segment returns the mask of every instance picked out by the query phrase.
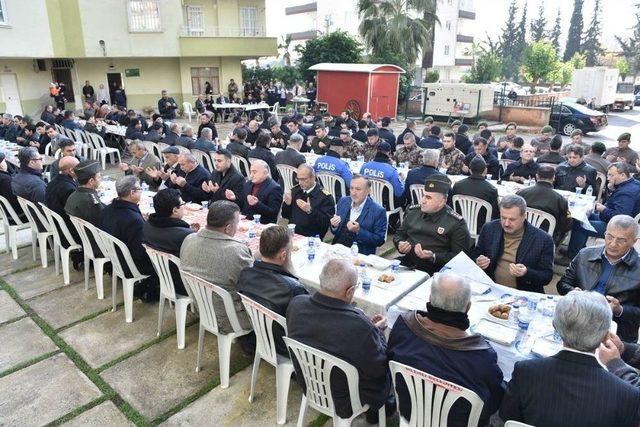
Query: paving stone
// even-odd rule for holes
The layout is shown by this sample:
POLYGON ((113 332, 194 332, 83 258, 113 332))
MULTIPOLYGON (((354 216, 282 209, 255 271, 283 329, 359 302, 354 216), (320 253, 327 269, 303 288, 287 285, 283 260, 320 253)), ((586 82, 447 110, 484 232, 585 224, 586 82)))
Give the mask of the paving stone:
MULTIPOLYGON (((168 419, 162 426, 181 426, 190 425, 194 426, 207 425, 232 426, 259 426, 276 425, 276 407, 275 368, 263 361, 260 366, 253 402, 248 401, 252 365, 246 368, 231 378, 229 388, 225 389, 217 387, 168 419)), ((296 425, 299 412, 302 393, 300 388, 292 378, 288 397, 287 412, 287 425, 296 425)), ((305 425, 317 418, 320 413, 308 407, 305 418, 305 425)))
POLYGON ((44 334, 40 328, 29 318, 25 318, 0 327, 0 368, 0 372, 10 369, 15 366, 47 353, 57 350, 58 348, 52 340, 44 334))
POLYGON ((97 426, 122 427, 133 426, 134 424, 126 418, 111 401, 107 401, 79 415, 63 425, 67 427, 80 427, 97 426))
MULTIPOLYGON (((177 349, 176 337, 171 337, 112 367, 102 373, 102 377, 129 403, 151 421, 178 404, 185 398, 193 394, 210 382, 219 378, 219 369, 217 353, 217 341, 212 334, 206 334, 202 360, 202 368, 200 372, 195 372, 197 352, 198 325, 193 325, 186 330, 186 345, 184 350, 177 349)), ((232 372, 234 363, 248 363, 247 359, 243 358, 236 344, 232 350, 232 372)), ((234 375, 229 382, 236 381, 234 375)))
POLYGON ((13 426, 35 426, 44 425, 97 398, 101 395, 100 391, 82 372, 77 369, 70 359, 64 354, 58 354, 0 379, 0 425, 13 426))
POLYGON ((3 323, 21 316, 25 315, 24 311, 11 297, 7 292, 0 290, 0 323, 3 323))
MULTIPOLYGON (((107 312, 85 322, 80 323, 71 327, 60 334, 63 339, 70 345, 94 368, 98 367, 120 356, 138 348, 144 344, 156 338, 157 328, 158 304, 145 304, 135 299, 133 307, 134 322, 130 323, 125 322, 124 307, 119 307, 116 312, 107 312)), ((175 329, 175 315, 173 310, 166 307, 164 313, 163 333, 175 329)))
MULTIPOLYGON (((97 297, 94 280, 91 276, 89 283, 90 287, 88 291, 84 289, 84 281, 57 289, 45 295, 33 298, 29 301, 29 305, 46 321, 55 329, 65 326, 106 309, 112 307, 111 292, 111 279, 108 275, 104 275, 104 292, 105 298, 100 301, 97 297)), ((122 290, 121 286, 118 286, 118 291, 116 300, 118 304, 123 301, 122 290)))
MULTIPOLYGON (((20 297, 26 300, 46 293, 64 286, 62 272, 57 276, 53 265, 49 264, 49 266, 45 269, 38 267, 4 277, 5 282, 14 288, 20 297)), ((70 285, 84 280, 83 273, 75 271, 71 268, 70 277, 70 285)))
MULTIPOLYGON (((41 264, 38 252, 36 261, 33 260, 32 255, 31 244, 27 247, 18 248, 18 259, 14 260, 11 255, 11 253, 6 253, 2 252, 0 255, 0 277, 6 278, 4 277, 13 272, 42 265, 41 264)), ((53 258, 52 254, 48 254, 51 261, 53 258)), ((0 239, 5 239, 2 236, 0 239)))

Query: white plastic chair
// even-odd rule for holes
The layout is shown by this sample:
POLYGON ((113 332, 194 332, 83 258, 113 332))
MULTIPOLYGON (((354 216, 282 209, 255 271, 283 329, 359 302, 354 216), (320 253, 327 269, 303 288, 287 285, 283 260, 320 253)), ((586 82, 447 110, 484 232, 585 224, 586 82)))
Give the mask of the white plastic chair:
POLYGON ((190 102, 186 102, 186 101, 181 105, 183 105, 183 109, 184 113, 187 117, 189 121, 190 124, 193 116, 194 117, 195 117, 195 113, 192 106, 190 102))
POLYGON ((548 222, 548 227, 546 231, 549 235, 553 235, 556 225, 556 220, 554 216, 549 213, 533 208, 527 207, 526 214, 526 218, 528 222, 532 225, 543 230, 542 225, 546 222, 548 222))
POLYGON ((154 154, 158 159, 162 159, 162 156, 161 151, 157 143, 150 141, 143 140, 142 142, 143 144, 146 148, 148 152, 154 154))
POLYGON ((270 106, 268 110, 277 120, 278 116, 278 115, 280 104, 281 103, 277 102, 271 107, 270 106))
POLYGON ((281 164, 277 164, 276 167, 279 173, 282 178, 284 185, 284 192, 290 192, 293 186, 297 184, 294 183, 294 178, 297 174, 297 168, 289 165, 281 164))
POLYGON ((93 262, 97 296, 98 299, 104 299, 104 290, 103 279, 104 265, 110 260, 103 255, 95 253, 92 243, 92 238, 99 247, 98 240, 98 229, 92 224, 82 219, 70 215, 70 220, 75 227, 81 239, 83 247, 85 290, 89 290, 89 261, 93 262))
POLYGON ((413 184, 409 187, 412 200, 413 203, 420 203, 422 196, 424 192, 424 185, 420 184, 413 184))
POLYGON ((51 226, 55 248, 54 252, 56 257, 60 256, 63 276, 63 281, 65 285, 70 285, 70 253, 73 251, 82 249, 82 246, 76 242, 69 230, 63 218, 58 214, 40 202, 40 205, 48 220, 51 226), (64 248, 62 241, 62 235, 66 239, 68 246, 64 248))
POLYGON ((509 420, 505 422, 504 427, 535 427, 535 426, 517 421, 511 420, 509 420))
POLYGON ((347 193, 346 184, 344 180, 341 176, 327 172, 318 172, 316 176, 321 183, 324 189, 326 189, 333 197, 335 203, 342 197, 348 195, 347 193), (339 188, 340 197, 338 196, 338 192, 336 186, 339 188))
POLYGON ((27 222, 22 221, 9 201, 9 200, 2 196, 0 196, 0 209, 2 212, 2 218, 5 240, 5 252, 9 252, 10 249, 14 260, 18 259, 17 236, 17 231, 28 229, 32 226, 27 222), (13 220, 14 224, 10 224, 10 219, 13 220))
POLYGON ((400 427, 446 426, 450 409, 458 399, 466 399, 471 406, 467 427, 477 426, 479 421, 484 403, 480 397, 473 391, 414 368, 394 361, 389 361, 397 404, 399 401, 397 390, 397 376, 401 375, 406 385, 411 403, 411 420, 406 420, 400 414, 400 427))
MULTIPOLYGON (((503 176, 506 171, 508 165, 515 162, 514 160, 501 158, 499 161, 499 176, 503 176)), ((492 177, 493 179, 497 179, 497 177, 492 177)))
MULTIPOLYGON (((193 300, 190 295, 184 296, 176 293, 173 278, 171 274, 171 264, 174 264, 179 271, 180 267, 180 259, 175 256, 152 248, 144 244, 143 245, 148 255, 158 276, 160 285, 159 307, 158 318, 158 328, 157 337, 161 335, 163 319, 163 313, 166 299, 175 304, 177 343, 179 349, 184 349, 185 345, 185 334, 187 310, 190 304, 193 304, 193 300)), ((185 285, 188 294, 190 289, 185 285)))
POLYGON ((202 350, 204 342, 204 335, 206 330, 217 336, 218 344, 219 367, 220 375, 220 383, 222 388, 228 388, 229 384, 230 359, 231 345, 234 339, 241 336, 249 334, 252 330, 244 330, 241 326, 234 305, 231 294, 222 288, 192 274, 181 270, 182 276, 185 282, 185 286, 189 286, 198 309, 200 321, 199 328, 198 351, 196 367, 196 372, 200 372, 202 350), (228 334, 224 334, 219 331, 213 300, 213 293, 222 299, 225 309, 226 315, 234 332, 228 334))
POLYGON ((464 195, 453 195, 452 200, 454 209, 461 214, 467 224, 471 236, 474 240, 477 239, 479 232, 484 224, 478 225, 478 218, 480 211, 484 208, 486 212, 485 219, 485 223, 491 221, 492 213, 492 207, 490 203, 486 201, 476 197, 464 195))
POLYGON ((140 273, 132 259, 129 249, 122 241, 102 230, 96 229, 98 232, 98 243, 101 250, 108 258, 111 261, 113 269, 112 274, 112 312, 116 311, 117 280, 120 278, 123 284, 123 292, 125 311, 125 319, 127 323, 133 322, 133 289, 135 284, 149 277, 140 273), (118 255, 119 251, 122 256, 131 274, 127 277, 122 263, 118 255))
MULTIPOLYGON (((402 210, 402 207, 395 207, 394 194, 394 190, 392 185, 387 181, 380 179, 368 177, 371 184, 371 191, 370 195, 373 200, 382 206, 389 206, 388 210, 386 211, 387 215, 387 220, 392 214, 397 213, 401 214, 402 210), (387 203, 384 202, 383 197, 385 187, 388 191, 388 199, 387 203)), ((400 215, 400 219, 402 222, 402 215, 400 215)))
POLYGON ((93 145, 90 141, 90 139, 86 131, 77 129, 75 130, 77 137, 77 143, 80 143, 81 147, 81 152, 80 150, 81 155, 87 158, 92 158, 93 153, 95 149, 93 145))
POLYGON ((118 159, 118 162, 121 162, 120 152, 117 148, 107 147, 105 143, 103 138, 97 134, 91 133, 89 134, 96 148, 95 152, 97 156, 96 160, 100 161, 102 165, 102 170, 106 169, 106 158, 108 154, 111 164, 114 164, 114 155, 116 155, 118 159))
POLYGON ((207 171, 211 172, 215 170, 213 160, 209 152, 205 152, 197 149, 191 149, 190 151, 193 156, 197 159, 198 163, 202 165, 207 171))
POLYGON ((597 171, 596 174, 596 183, 598 187, 598 191, 596 195, 596 201, 601 204, 604 193, 605 187, 606 189, 607 178, 605 174, 601 172, 597 171))
MULTIPOLYGON (((346 361, 284 336, 285 343, 289 349, 290 353, 297 361, 305 381, 306 389, 302 399, 298 420, 298 427, 303 425, 307 406, 333 418, 333 425, 337 427, 350 426, 354 419, 369 409, 368 404, 362 405, 359 393, 359 375, 357 369, 346 361), (341 370, 346 376, 352 410, 352 416, 347 419, 340 418, 335 412, 333 397, 331 390, 330 373, 335 368, 341 370)), ((384 427, 386 423, 385 408, 383 404, 379 411, 379 425, 384 427)))
MULTIPOLYGON (((53 242, 53 234, 46 217, 34 203, 18 196, 17 198, 20 205, 28 220, 32 233, 32 245, 33 259, 36 260, 36 245, 38 245, 40 249, 41 264, 44 269, 48 266, 47 253, 47 242, 51 237, 52 247, 54 247, 53 242), (38 228, 38 223, 41 223, 45 230, 41 232, 38 228)), ((57 275, 58 269, 57 263, 58 258, 54 256, 55 269, 57 275)))
POLYGON ((232 157, 232 162, 236 168, 244 177, 248 177, 250 172, 250 166, 248 160, 243 157, 233 154, 232 157))
POLYGON ((276 350, 273 329, 274 322, 280 325, 284 330, 285 336, 287 332, 286 321, 284 317, 270 310, 247 296, 240 294, 243 304, 252 324, 256 337, 256 348, 252 372, 249 401, 253 402, 253 395, 257 379, 260 362, 262 359, 276 368, 276 375, 277 415, 277 424, 282 425, 286 423, 286 411, 289 387, 291 376, 294 371, 293 365, 290 359, 278 354, 276 350))

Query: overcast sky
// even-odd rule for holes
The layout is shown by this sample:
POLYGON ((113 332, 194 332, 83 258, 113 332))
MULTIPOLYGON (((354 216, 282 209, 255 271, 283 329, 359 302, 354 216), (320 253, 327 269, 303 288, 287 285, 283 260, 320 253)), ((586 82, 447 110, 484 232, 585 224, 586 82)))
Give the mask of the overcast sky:
MULTIPOLYGON (((636 22, 634 12, 639 9, 634 7, 640 0, 601 0, 602 43, 609 49, 617 48, 617 43, 614 36, 631 36, 631 28, 636 22)), ((501 31, 507 18, 508 10, 511 0, 475 0, 476 18, 476 37, 483 41, 485 37, 485 31, 493 38, 497 38, 501 31)), ((566 34, 568 30, 573 7, 573 0, 517 0, 519 7, 516 22, 519 22, 522 7, 526 2, 528 6, 528 22, 537 17, 540 1, 544 4, 548 27, 552 29, 559 7, 561 11, 563 34, 561 45, 564 49, 566 41, 566 34)), ((585 28, 587 28, 592 16, 595 0, 584 0, 583 12, 585 28)))

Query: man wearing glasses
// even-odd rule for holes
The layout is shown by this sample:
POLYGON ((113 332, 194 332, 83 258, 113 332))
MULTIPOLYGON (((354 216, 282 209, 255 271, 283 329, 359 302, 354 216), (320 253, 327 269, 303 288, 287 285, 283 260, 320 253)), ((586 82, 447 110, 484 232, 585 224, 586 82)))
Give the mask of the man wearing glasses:
POLYGON ((19 171, 13 179, 12 184, 12 190, 15 195, 26 199, 32 202, 36 203, 40 202, 45 203, 45 191, 47 185, 43 179, 42 172, 44 159, 34 147, 26 147, 19 150, 18 157, 20 167, 19 171))
POLYGON ((638 338, 638 328, 640 324, 640 308, 637 304, 640 300, 640 263, 639 256, 634 247, 638 233, 638 223, 629 215, 616 215, 608 223, 604 234, 605 240, 604 246, 596 246, 583 248, 572 261, 557 285, 558 292, 563 295, 575 289, 598 292, 605 295, 613 312, 613 319, 618 325, 617 333, 623 341, 636 342, 638 338))

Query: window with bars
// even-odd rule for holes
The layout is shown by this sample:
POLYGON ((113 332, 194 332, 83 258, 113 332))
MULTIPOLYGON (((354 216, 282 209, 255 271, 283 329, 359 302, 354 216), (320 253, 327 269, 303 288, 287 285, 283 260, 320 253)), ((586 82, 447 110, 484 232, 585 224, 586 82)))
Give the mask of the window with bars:
POLYGON ((192 93, 194 95, 205 94, 205 83, 208 82, 210 83, 214 94, 220 93, 219 80, 219 71, 217 67, 191 67, 192 93))
POLYGON ((158 0, 128 0, 128 11, 129 31, 134 32, 161 32, 161 23, 159 5, 158 0))
POLYGON ((253 7, 241 7, 240 10, 240 24, 241 32, 242 36, 256 36, 258 31, 257 24, 257 8, 253 7))
POLYGON ((7 10, 5 0, 0 0, 0 25, 4 25, 8 24, 7 10))

